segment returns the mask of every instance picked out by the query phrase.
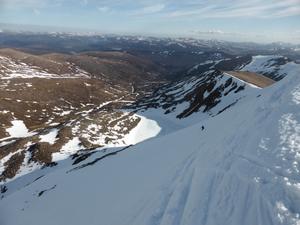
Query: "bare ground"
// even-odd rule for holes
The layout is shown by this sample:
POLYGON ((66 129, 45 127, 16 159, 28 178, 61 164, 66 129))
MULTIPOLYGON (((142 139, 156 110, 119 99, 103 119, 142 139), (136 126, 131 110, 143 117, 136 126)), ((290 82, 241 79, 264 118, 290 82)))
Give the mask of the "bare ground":
POLYGON ((225 71, 225 73, 242 80, 246 82, 254 85, 258 87, 263 88, 267 87, 277 82, 263 75, 251 72, 241 71, 225 71))

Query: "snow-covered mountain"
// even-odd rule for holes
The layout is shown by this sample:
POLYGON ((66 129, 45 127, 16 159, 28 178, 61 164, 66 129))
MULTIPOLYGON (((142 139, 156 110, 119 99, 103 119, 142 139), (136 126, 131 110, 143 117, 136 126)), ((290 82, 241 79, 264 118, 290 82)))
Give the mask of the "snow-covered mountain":
POLYGON ((140 224, 150 225, 239 224, 298 224, 300 210, 298 190, 299 112, 299 83, 300 65, 286 56, 298 57, 287 50, 280 56, 279 51, 267 46, 187 39, 106 36, 63 34, 0 34, 0 47, 20 47, 17 40, 26 38, 22 46, 23 51, 0 48, 0 225, 37 224, 140 224), (36 37, 41 42, 39 46, 34 45, 36 37), (258 55, 268 53, 273 55, 258 55))
POLYGON ((186 78, 180 81, 166 85, 158 89, 153 93, 147 96, 136 103, 136 107, 141 110, 146 110, 150 108, 162 108, 165 114, 175 114, 175 117, 180 118, 184 118, 189 116, 195 112, 201 111, 202 112, 207 113, 207 115, 214 116, 222 112, 236 103, 239 99, 243 98, 251 87, 243 82, 216 70, 211 70, 204 72, 196 72, 197 68, 193 68, 190 72, 197 74, 188 79, 186 78))
MULTIPOLYGON (((171 121, 179 121, 161 113, 160 118, 156 117, 157 124, 162 127, 172 126, 173 131, 148 140, 136 145, 119 148, 107 148, 103 150, 87 152, 79 152, 72 157, 61 161, 57 167, 38 170, 6 184, 1 188, 3 197, 0 201, 1 223, 6 225, 41 224, 76 224, 169 225, 193 225, 197 224, 208 225, 230 224, 235 225, 272 224, 298 224, 300 209, 300 188, 299 165, 300 143, 300 77, 297 71, 290 73, 284 78, 272 86, 262 89, 246 84, 247 94, 232 107, 208 117, 203 117, 203 111, 196 112, 187 118, 191 121, 188 126, 175 129, 171 121)), ((159 106, 140 113, 141 116, 150 115, 156 116, 159 110, 163 112, 159 106)), ((215 79, 221 84, 211 88, 218 87, 231 78, 220 75, 215 79)), ((194 78, 186 83, 193 87, 199 85, 202 78, 197 82, 192 82, 194 78)), ((237 85, 241 85, 242 81, 233 80, 237 85)), ((185 89, 179 89, 181 93, 185 93, 185 89)), ((178 91, 173 89, 175 97, 178 91)), ((167 88, 168 94, 172 90, 167 88)))
MULTIPOLYGON (((80 150, 90 151, 101 148, 126 146, 160 134, 166 134, 190 125, 191 118, 187 118, 194 113, 200 111, 203 118, 217 115, 230 107, 246 95, 249 89, 248 85, 217 70, 216 66, 223 62, 222 58, 214 61, 207 61, 196 65, 184 72, 180 81, 170 82, 153 92, 147 91, 165 81, 154 77, 150 80, 151 75, 146 76, 143 84, 136 79, 134 84, 126 82, 126 74, 116 82, 114 77, 119 71, 120 64, 124 65, 121 71, 125 69, 134 73, 131 78, 138 75, 131 67, 131 62, 136 58, 127 54, 115 53, 86 53, 82 55, 71 56, 52 54, 37 56, 13 50, 1 50, 0 91, 4 98, 0 100, 0 120, 3 124, 0 128, 0 183, 5 183, 38 169, 48 166, 56 166, 59 160, 66 158, 80 150), (103 64, 98 70, 104 71, 108 65, 113 73, 108 83, 107 76, 97 74, 93 68, 103 64), (156 121, 160 118, 169 126, 158 126, 156 121), (145 116, 138 115, 143 109, 145 116)), ((153 67, 148 61, 139 59, 139 69, 144 71, 153 67)), ((240 60, 234 60, 233 67, 240 67, 240 60)), ((217 57, 213 55, 208 57, 217 57)))
MULTIPOLYGON (((13 51, 5 50, 9 57, 2 57, 2 73, 0 91, 5 96, 2 100, 0 118, 3 124, 0 130, 3 134, 0 146, 0 183, 4 184, 28 173, 46 166, 57 166, 60 160, 66 158, 79 151, 92 151, 110 147, 121 147, 134 144, 157 135, 162 136, 186 127, 194 123, 195 118, 201 121, 218 115, 229 109, 258 88, 246 80, 241 80, 239 76, 222 71, 222 69, 232 69, 247 68, 254 72, 256 67, 252 70, 256 57, 251 61, 247 58, 236 57, 223 59, 208 60, 183 71, 179 81, 173 81, 161 86, 152 92, 146 92, 147 89, 151 90, 151 82, 147 81, 144 86, 135 85, 140 91, 129 84, 127 88, 120 83, 115 84, 105 83, 102 78, 95 79, 93 74, 82 69, 83 64, 76 65, 64 62, 62 59, 72 60, 64 55, 47 55, 39 57, 13 51), (57 70, 51 64, 60 64, 61 69, 57 70), (47 65, 46 70, 41 70, 41 65, 47 65), (16 87, 21 87, 16 93, 16 87), (67 73, 58 71, 70 71, 67 73), (22 60, 26 60, 25 64, 22 60)), ((285 69, 292 62, 288 62, 280 68, 269 68, 260 67, 260 71, 284 73, 285 69)), ((95 56, 107 57, 120 60, 120 54, 88 53, 93 56, 90 63, 94 60, 95 56)), ((295 69, 290 71, 298 72, 299 66, 294 63, 295 69)), ((123 60, 134 57, 125 54, 123 60)), ((264 57, 269 60, 272 56, 264 57)))

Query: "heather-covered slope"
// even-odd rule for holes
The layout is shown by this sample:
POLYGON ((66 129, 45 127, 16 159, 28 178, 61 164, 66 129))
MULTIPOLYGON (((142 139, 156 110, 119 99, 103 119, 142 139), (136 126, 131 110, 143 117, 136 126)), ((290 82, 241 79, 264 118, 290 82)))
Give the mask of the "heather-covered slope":
POLYGON ((120 111, 121 107, 135 100, 137 96, 142 95, 163 80, 158 77, 159 69, 152 63, 123 52, 91 52, 74 55, 60 54, 34 55, 11 49, 0 49, 0 179, 0 183, 25 174, 40 167, 56 165, 57 158, 63 158, 81 149, 90 150, 105 146, 122 146, 134 143, 141 138, 135 138, 130 135, 134 128, 142 127, 152 122, 129 112, 120 111))
POLYGON ((7 225, 40 224, 51 225, 76 224, 151 225, 221 225, 225 224, 238 225, 242 224, 247 225, 260 224, 264 225, 283 224, 298 224, 300 210, 299 179, 300 127, 300 76, 291 74, 273 86, 263 89, 256 89, 223 113, 201 121, 195 116, 194 125, 174 133, 122 149, 109 149, 89 154, 78 155, 65 161, 57 168, 48 173, 44 170, 33 173, 7 184, 8 191, 2 186, 3 197, 0 201, 0 222, 7 225))

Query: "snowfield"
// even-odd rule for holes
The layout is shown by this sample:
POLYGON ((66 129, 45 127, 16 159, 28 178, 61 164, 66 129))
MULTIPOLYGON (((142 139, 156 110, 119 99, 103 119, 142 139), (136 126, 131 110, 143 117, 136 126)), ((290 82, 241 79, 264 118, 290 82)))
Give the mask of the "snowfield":
MULTIPOLYGON (((296 225, 300 224, 300 84, 300 75, 291 73, 273 86, 263 89, 254 88, 249 94, 224 112, 213 117, 203 117, 201 113, 193 114, 193 124, 172 133, 150 139, 127 148, 110 148, 87 155, 78 160, 67 158, 56 168, 36 171, 6 184, 8 191, 2 193, 0 200, 0 224, 9 225, 63 225, 67 224, 78 225, 86 224, 93 225, 253 225, 296 225)), ((149 137, 157 135, 162 126, 152 121, 143 121, 143 129, 135 131, 130 143, 144 140, 143 131, 149 137)), ((71 150, 70 146, 77 145, 75 139, 65 147, 66 151, 71 150)), ((160 118, 158 114, 151 112, 152 118, 160 118)), ((166 127, 169 121, 161 119, 166 127)), ((175 122, 169 125, 176 127, 175 122)))
POLYGON ((161 129, 161 128, 156 121, 148 119, 148 118, 138 115, 140 116, 138 116, 141 120, 136 127, 131 130, 129 134, 124 136, 123 141, 128 145, 133 145, 151 138, 156 136, 160 133, 161 129))

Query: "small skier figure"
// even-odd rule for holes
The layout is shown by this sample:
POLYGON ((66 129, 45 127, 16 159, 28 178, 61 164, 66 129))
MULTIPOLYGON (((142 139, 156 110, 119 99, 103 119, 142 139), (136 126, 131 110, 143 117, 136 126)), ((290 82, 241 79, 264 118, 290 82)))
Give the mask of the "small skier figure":
POLYGON ((202 128, 202 131, 205 129, 203 125, 202 124, 201 130, 202 128))

